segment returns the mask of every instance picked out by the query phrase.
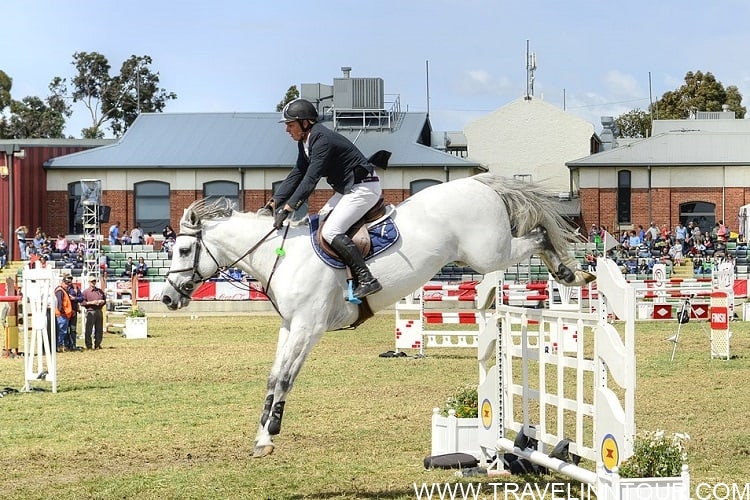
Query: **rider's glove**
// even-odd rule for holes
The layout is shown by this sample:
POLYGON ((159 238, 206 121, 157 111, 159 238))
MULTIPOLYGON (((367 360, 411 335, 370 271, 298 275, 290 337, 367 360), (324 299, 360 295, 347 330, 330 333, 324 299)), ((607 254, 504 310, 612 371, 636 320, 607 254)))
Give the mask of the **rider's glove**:
POLYGON ((274 228, 278 230, 283 226, 283 223, 288 217, 291 213, 283 208, 280 208, 276 213, 274 217, 274 228))

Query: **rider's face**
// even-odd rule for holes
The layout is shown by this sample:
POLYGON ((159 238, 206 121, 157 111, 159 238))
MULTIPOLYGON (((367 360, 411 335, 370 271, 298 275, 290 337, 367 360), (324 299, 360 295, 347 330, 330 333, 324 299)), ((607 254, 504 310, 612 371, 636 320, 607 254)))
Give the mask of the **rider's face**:
POLYGON ((301 126, 300 122, 297 120, 293 121, 286 122, 286 131, 291 137, 295 141, 299 141, 303 139, 304 133, 301 126))

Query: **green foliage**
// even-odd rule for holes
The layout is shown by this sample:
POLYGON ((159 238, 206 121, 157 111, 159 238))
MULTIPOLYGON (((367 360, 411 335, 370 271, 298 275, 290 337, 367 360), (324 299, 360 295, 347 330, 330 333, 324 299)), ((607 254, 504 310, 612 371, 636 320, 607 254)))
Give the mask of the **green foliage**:
POLYGON ((478 415, 478 394, 476 386, 467 385, 459 388, 456 392, 447 399, 441 410, 441 415, 448 416, 448 410, 454 409, 456 418, 476 418, 478 415))
POLYGON ((652 121, 650 114, 645 111, 638 109, 634 109, 616 118, 615 123, 619 131, 619 137, 640 138, 651 137, 652 121))
POLYGON ((26 96, 21 101, 11 100, 11 115, 5 131, 6 138, 64 138, 65 115, 59 111, 53 108, 36 96, 26 96))
POLYGON ((126 317, 144 317, 146 316, 145 312, 140 309, 141 308, 134 307, 130 309, 129 309, 127 313, 126 312, 126 317))
POLYGON ((636 437, 633 456, 624 462, 619 468, 620 477, 628 478, 665 477, 680 477, 682 465, 687 462, 686 443, 690 437, 686 434, 674 434, 670 437, 666 436, 662 430, 654 432, 645 432, 636 437))
POLYGON ((661 99, 652 105, 651 112, 658 119, 684 119, 689 117, 692 110, 703 111, 721 111, 724 104, 729 105, 729 109, 735 112, 737 120, 745 117, 746 107, 741 106, 742 96, 736 86, 730 86, 725 89, 722 83, 716 79, 712 73, 708 72, 704 73, 699 70, 694 73, 689 71, 684 78, 685 83, 678 89, 664 93, 661 99))
POLYGON ((291 101, 295 99, 299 98, 300 95, 296 85, 291 85, 288 89, 284 97, 280 103, 276 107, 276 112, 281 112, 286 104, 291 101))
MULTIPOLYGON (((119 74, 112 76, 110 72, 111 67, 106 57, 98 52, 76 52, 73 57, 77 74, 71 79, 73 101, 83 103, 89 111, 92 118, 92 125, 82 130, 83 136, 87 138, 103 138, 103 128, 107 123, 115 136, 119 136, 127 130, 140 112, 162 112, 168 100, 177 98, 176 94, 159 87, 159 74, 151 71, 149 67, 153 62, 150 56, 132 56, 122 64, 119 74)), ((56 77, 56 81, 64 84, 66 80, 56 77)))

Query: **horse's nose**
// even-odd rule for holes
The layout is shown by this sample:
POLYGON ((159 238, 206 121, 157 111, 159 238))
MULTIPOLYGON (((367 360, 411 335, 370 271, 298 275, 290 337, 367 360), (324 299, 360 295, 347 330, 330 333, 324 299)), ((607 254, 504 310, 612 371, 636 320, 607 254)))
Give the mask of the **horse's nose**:
POLYGON ((162 297, 162 303, 164 303, 167 307, 171 307, 172 303, 172 299, 169 296, 165 295, 163 296, 162 297))

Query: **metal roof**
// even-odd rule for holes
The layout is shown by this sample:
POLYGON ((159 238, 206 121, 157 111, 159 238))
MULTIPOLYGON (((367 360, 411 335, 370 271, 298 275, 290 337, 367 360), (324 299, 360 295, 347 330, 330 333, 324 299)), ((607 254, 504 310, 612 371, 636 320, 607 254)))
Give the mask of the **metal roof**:
POLYGON ((723 165, 750 165, 750 130, 744 120, 704 120, 713 124, 701 124, 702 120, 676 120, 669 124, 675 126, 678 121, 680 127, 670 128, 651 137, 626 143, 615 148, 565 163, 569 167, 634 166, 687 166, 696 165, 700 166, 723 165), (731 121, 737 122, 731 128, 731 121))
MULTIPOLYGON (((45 168, 150 168, 291 167, 296 162, 297 148, 279 121, 281 113, 145 113, 140 115, 117 143, 48 160, 45 164, 45 168)), ((392 129, 358 131, 346 130, 341 132, 356 144, 366 156, 383 148, 392 152, 389 166, 442 166, 472 168, 480 168, 480 164, 451 155, 417 143, 423 129, 429 125, 426 113, 404 113, 399 127, 392 129)), ((333 126, 331 122, 323 122, 328 126, 333 126)))

